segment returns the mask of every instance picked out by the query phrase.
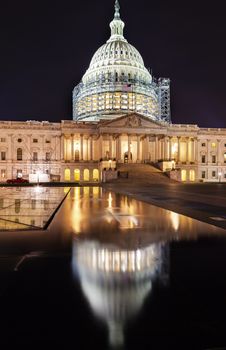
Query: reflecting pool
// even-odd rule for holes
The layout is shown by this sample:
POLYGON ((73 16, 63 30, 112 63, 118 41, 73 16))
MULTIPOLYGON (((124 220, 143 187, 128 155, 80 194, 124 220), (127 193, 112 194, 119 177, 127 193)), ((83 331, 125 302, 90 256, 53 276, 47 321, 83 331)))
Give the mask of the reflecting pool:
POLYGON ((24 230, 40 228, 44 228, 47 224, 50 217, 59 205, 65 196, 65 192, 63 188, 50 188, 38 186, 32 187, 0 187, 0 230, 24 230))
MULTIPOLYGON (((195 349, 199 350, 216 349, 226 349, 226 231, 176 213, 141 202, 129 197, 106 191, 99 187, 77 187, 71 189, 47 229, 0 231, 0 275, 1 343, 3 348, 19 346, 40 348, 44 345, 51 349, 57 347, 83 349, 195 349)), ((62 198, 68 189, 62 189, 58 198, 62 198)))

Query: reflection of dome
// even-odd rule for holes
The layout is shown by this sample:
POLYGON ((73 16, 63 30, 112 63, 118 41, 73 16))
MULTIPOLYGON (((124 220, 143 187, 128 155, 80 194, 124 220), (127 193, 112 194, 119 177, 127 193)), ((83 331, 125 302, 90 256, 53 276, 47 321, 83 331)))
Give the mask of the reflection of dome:
POLYGON ((78 272, 80 278, 82 289, 92 309, 96 315, 107 323, 109 331, 109 341, 112 346, 117 346, 122 345, 124 341, 123 328, 126 321, 139 312, 146 297, 151 290, 154 278, 161 273, 162 263, 162 251, 163 247, 161 243, 157 244, 153 244, 143 249, 139 249, 132 251, 120 250, 114 246, 97 244, 88 241, 86 242, 74 242, 73 261, 73 269, 78 272))
MULTIPOLYGON (((113 21, 110 24, 111 32, 111 36, 107 43, 101 46, 94 55, 92 59, 89 67, 82 79, 82 82, 73 90, 73 117, 77 120, 96 120, 114 118, 115 113, 119 115, 133 111, 140 113, 154 119, 160 119, 161 109, 161 104, 159 98, 159 85, 153 82, 151 75, 144 65, 143 59, 137 49, 127 42, 123 35, 124 23, 121 19, 119 12, 120 8, 118 0, 116 0, 115 7, 115 13, 113 21)), ((164 85, 170 82, 165 79, 164 85)), ((163 116, 161 120, 166 120, 163 116)))

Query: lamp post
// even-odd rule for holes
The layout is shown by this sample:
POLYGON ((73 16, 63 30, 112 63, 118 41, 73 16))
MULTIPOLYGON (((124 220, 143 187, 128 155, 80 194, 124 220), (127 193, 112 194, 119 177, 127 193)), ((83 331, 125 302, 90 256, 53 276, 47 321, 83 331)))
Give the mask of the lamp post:
POLYGON ((219 171, 218 176, 219 182, 221 182, 221 179, 222 173, 223 172, 219 171))

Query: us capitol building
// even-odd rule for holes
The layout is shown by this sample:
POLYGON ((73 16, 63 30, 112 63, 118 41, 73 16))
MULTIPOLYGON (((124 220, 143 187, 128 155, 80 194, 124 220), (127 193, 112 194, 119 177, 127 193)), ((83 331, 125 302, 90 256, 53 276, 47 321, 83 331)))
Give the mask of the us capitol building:
POLYGON ((146 67, 140 54, 124 37, 124 23, 120 17, 120 8, 118 0, 116 0, 114 17, 110 25, 111 35, 108 41, 97 50, 92 59, 90 64, 81 81, 73 90, 73 120, 56 123, 32 121, 20 122, 0 121, 0 181, 18 177, 28 178, 32 181, 79 181, 83 182, 96 181, 106 181, 117 177, 117 170, 121 163, 144 163, 156 165, 161 169, 167 172, 171 178, 184 182, 205 181, 217 182, 226 180, 226 129, 206 128, 201 128, 196 125, 172 124, 170 112, 170 80, 166 78, 155 79, 146 67))

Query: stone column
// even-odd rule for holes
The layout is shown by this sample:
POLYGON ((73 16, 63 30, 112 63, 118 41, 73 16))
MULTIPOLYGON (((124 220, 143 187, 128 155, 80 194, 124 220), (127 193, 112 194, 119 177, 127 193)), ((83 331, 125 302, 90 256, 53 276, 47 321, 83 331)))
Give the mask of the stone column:
POLYGON ((169 139, 169 159, 172 160, 172 136, 170 136, 169 139))
POLYGON ((121 135, 119 135, 118 140, 118 148, 119 154, 118 154, 120 162, 121 161, 122 161, 123 156, 122 158, 122 152, 121 139, 121 135))
POLYGON ((55 159, 53 160, 57 160, 57 135, 54 136, 55 142, 55 150, 54 155, 55 153, 55 159))
POLYGON ((60 137, 60 159, 63 160, 64 160, 64 137, 63 133, 60 137))
MULTIPOLYGON (((14 161, 13 160, 13 141, 12 136, 14 135, 10 134, 8 135, 9 139, 8 141, 7 139, 8 149, 8 154, 6 156, 6 160, 14 161)), ((7 177, 7 174, 6 175, 7 177)))
POLYGON ((167 148, 168 144, 168 137, 165 136, 164 139, 164 160, 167 160, 169 158, 168 155, 168 146, 167 148))
POLYGON ((87 134, 86 141, 86 159, 88 162, 89 158, 89 154, 88 150, 89 148, 89 144, 88 139, 89 141, 89 137, 87 134))
POLYGON ((82 162, 83 160, 83 134, 80 134, 80 158, 82 162))
POLYGON ((128 163, 131 162, 131 135, 128 134, 128 163))
POLYGON ((112 150, 113 152, 112 147, 112 135, 110 135, 109 138, 109 156, 111 160, 113 158, 113 154, 112 150))
POLYGON ((186 163, 189 163, 189 145, 190 139, 188 136, 186 139, 186 163))
POLYGON ((91 134, 90 139, 90 159, 92 162, 93 158, 93 137, 91 134))
POLYGON ((207 158, 206 156, 207 160, 206 158, 206 163, 209 164, 209 155, 210 145, 210 141, 208 138, 207 143, 207 158))
POLYGON ((155 136, 155 160, 157 163, 159 156, 159 146, 158 148, 159 145, 158 136, 155 136))
POLYGON ((150 161, 151 159, 150 160, 149 145, 149 137, 150 136, 146 135, 145 140, 145 149, 144 158, 146 161, 150 161))
POLYGON ((74 162, 75 156, 74 152, 75 154, 74 149, 74 134, 71 134, 71 157, 70 157, 72 162, 73 160, 74 162))
POLYGON ((99 135, 99 158, 103 158, 102 150, 103 136, 101 135, 99 135))
POLYGON ((222 160, 221 159, 221 149, 220 148, 221 144, 221 140, 219 138, 217 141, 217 164, 220 165, 222 160))
POLYGON ((197 163, 198 161, 198 142, 197 138, 194 138, 194 162, 197 163))
POLYGON ((141 136, 137 135, 137 161, 139 164, 140 160, 140 137, 141 136))
POLYGON ((180 141, 181 137, 177 137, 178 147, 177 162, 180 162, 181 156, 180 141))
POLYGON ((42 146, 41 147, 42 151, 40 152, 42 152, 42 156, 41 159, 44 160, 46 159, 45 154, 45 148, 44 150, 45 146, 44 139, 44 135, 41 135, 41 137, 42 143, 41 141, 42 146))

